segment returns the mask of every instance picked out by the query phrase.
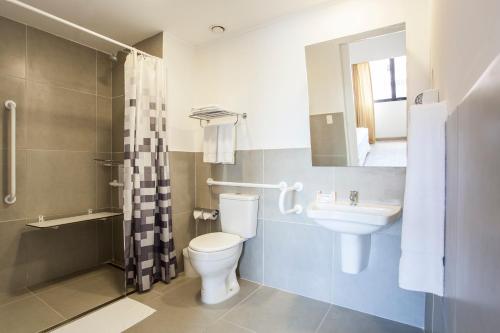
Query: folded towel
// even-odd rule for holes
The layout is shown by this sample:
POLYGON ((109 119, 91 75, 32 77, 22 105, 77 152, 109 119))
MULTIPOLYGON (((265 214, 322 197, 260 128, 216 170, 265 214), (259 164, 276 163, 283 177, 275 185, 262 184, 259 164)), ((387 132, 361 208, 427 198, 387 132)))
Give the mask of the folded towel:
POLYGON ((211 125, 204 127, 203 150, 204 154, 203 155, 203 161, 206 163, 217 163, 217 157, 218 125, 211 125))
POLYGON ((225 164, 235 164, 235 151, 236 141, 235 128, 234 124, 230 123, 228 124, 224 124, 218 125, 217 155, 217 162, 225 164))
POLYGON ((399 286, 405 289, 432 293, 441 296, 443 295, 444 272, 443 262, 444 250, 445 187, 445 123, 447 116, 447 109, 444 103, 414 106, 410 107, 409 118, 408 143, 408 164, 406 172, 406 179, 402 231, 402 252, 399 269, 399 286))

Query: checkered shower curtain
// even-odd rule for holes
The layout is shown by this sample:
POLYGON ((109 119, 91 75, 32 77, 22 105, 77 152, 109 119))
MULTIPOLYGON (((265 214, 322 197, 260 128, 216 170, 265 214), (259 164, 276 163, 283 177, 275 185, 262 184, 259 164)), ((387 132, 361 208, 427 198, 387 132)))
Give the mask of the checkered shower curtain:
POLYGON ((177 264, 172 233, 172 218, 168 152, 166 126, 165 92, 166 88, 163 60, 141 55, 133 52, 127 56, 125 67, 124 177, 124 206, 125 268, 128 285, 134 285, 141 292, 150 289, 154 282, 160 280, 167 282, 175 276, 177 264))

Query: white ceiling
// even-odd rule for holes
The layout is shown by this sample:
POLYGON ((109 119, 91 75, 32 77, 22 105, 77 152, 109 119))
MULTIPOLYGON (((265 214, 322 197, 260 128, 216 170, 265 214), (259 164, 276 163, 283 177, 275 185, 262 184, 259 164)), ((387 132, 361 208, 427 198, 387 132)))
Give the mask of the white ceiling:
MULTIPOLYGON (((311 7, 332 0, 22 0, 26 3, 77 24, 125 43, 132 44, 161 31, 166 31, 194 45, 204 44, 216 39, 237 34, 267 23, 279 17, 311 7), (211 32, 208 27, 214 24, 226 26, 227 30, 222 36, 211 32)), ((95 45, 98 41, 36 15, 30 13, 26 10, 0 0, 0 15, 5 16, 76 41, 106 50, 106 45, 95 45)))

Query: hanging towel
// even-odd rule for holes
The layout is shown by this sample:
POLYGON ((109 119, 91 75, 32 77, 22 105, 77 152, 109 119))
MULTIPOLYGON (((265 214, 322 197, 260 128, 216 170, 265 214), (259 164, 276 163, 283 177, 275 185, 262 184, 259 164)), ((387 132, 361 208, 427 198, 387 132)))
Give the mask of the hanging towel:
POLYGON ((218 125, 217 155, 217 162, 225 164, 235 164, 235 150, 236 140, 235 127, 233 123, 224 124, 218 125))
POLYGON ((408 147, 408 164, 406 172, 406 182, 402 230, 402 252, 399 269, 399 286, 404 289, 431 293, 443 296, 444 270, 443 262, 444 252, 445 185, 445 123, 447 116, 446 103, 444 103, 411 106, 409 114, 408 147))
POLYGON ((204 154, 203 155, 203 161, 206 163, 217 163, 217 155, 218 133, 218 125, 209 125, 204 128, 203 149, 204 154))

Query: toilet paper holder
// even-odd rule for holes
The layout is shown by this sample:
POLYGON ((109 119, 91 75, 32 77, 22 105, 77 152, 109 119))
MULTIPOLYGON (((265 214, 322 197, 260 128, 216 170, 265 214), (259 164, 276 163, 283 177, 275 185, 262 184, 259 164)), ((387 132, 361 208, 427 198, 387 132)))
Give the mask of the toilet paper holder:
POLYGON ((218 219, 219 215, 219 210, 215 209, 199 208, 195 208, 193 211, 193 216, 196 221, 200 220, 209 221, 214 221, 218 219))

